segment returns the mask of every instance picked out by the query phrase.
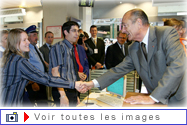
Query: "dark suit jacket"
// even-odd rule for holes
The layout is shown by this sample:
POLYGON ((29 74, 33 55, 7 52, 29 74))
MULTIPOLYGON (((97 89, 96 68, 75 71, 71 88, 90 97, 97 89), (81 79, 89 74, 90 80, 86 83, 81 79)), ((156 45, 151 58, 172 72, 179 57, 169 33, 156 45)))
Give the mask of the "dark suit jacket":
POLYGON ((95 46, 95 45, 91 38, 88 39, 84 42, 87 43, 89 46, 93 51, 94 53, 94 49, 97 48, 98 50, 98 54, 94 54, 93 52, 93 54, 88 56, 89 67, 91 68, 91 64, 93 66, 95 66, 96 63, 99 62, 103 65, 104 64, 105 50, 105 46, 104 41, 98 38, 97 39, 97 46, 95 46))
POLYGON ((41 47, 39 49, 42 54, 43 54, 44 59, 48 64, 49 62, 49 51, 50 51, 46 44, 46 43, 41 47))
POLYGON ((178 34, 176 30, 172 27, 151 27, 150 25, 150 29, 148 39, 148 58, 147 56, 148 62, 145 58, 139 42, 135 42, 130 45, 128 51, 129 54, 126 56, 122 63, 111 69, 101 77, 96 79, 100 85, 101 89, 105 88, 124 75, 135 69, 136 69, 148 91, 149 94, 160 102, 164 104, 174 104, 183 102, 186 98, 186 84, 184 78, 185 68, 186 70, 185 63, 185 54, 182 46, 180 43, 178 34))
MULTIPOLYGON (((77 50, 79 55, 79 59, 81 64, 83 67, 83 72, 87 75, 87 79, 89 76, 89 67, 88 60, 86 54, 86 53, 83 47, 79 45, 77 45, 77 50)), ((77 66, 78 68, 78 63, 77 66)))
POLYGON ((125 56, 122 52, 121 49, 118 44, 117 41, 116 43, 108 47, 107 50, 105 60, 105 64, 107 68, 108 69, 109 69, 116 66, 117 65, 121 62, 122 62, 125 57, 128 53, 128 45, 126 44, 124 44, 125 56))

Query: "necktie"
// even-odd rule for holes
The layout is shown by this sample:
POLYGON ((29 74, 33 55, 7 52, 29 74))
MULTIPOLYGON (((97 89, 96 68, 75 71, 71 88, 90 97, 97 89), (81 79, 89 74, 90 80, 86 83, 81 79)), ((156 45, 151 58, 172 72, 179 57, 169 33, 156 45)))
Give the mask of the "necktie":
POLYGON ((51 45, 49 45, 49 49, 51 49, 51 45))
POLYGON ((97 43, 95 38, 94 41, 95 46, 97 46, 97 43))
POLYGON ((121 50, 124 55, 125 55, 124 48, 122 44, 121 46, 121 50))
POLYGON ((80 62, 80 61, 76 47, 76 45, 74 45, 74 50, 76 61, 79 67, 79 72, 83 72, 83 68, 80 62))
POLYGON ((78 82, 80 79, 78 75, 78 71, 76 61, 74 55, 74 49, 72 49, 72 55, 73 63, 74 67, 77 80, 78 82))
POLYGON ((40 60, 42 63, 44 67, 45 72, 47 72, 47 68, 44 62, 44 61, 41 56, 37 48, 36 47, 35 45, 34 47, 35 49, 40 59, 40 60))
POLYGON ((141 45, 144 55, 147 61, 147 53, 145 45, 147 45, 142 42, 141 45))

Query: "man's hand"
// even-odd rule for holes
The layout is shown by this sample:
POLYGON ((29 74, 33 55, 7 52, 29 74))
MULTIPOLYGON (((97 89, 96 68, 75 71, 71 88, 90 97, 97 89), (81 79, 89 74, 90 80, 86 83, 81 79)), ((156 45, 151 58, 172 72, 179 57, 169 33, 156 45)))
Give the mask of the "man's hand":
POLYGON ((34 83, 31 84, 33 92, 34 91, 39 91, 40 89, 39 85, 38 84, 34 82, 34 83))
POLYGON ((98 62, 95 64, 95 68, 98 69, 102 68, 102 64, 98 62))
POLYGON ((126 103, 135 104, 154 104, 155 102, 151 97, 142 95, 137 95, 139 96, 132 96, 124 100, 126 103))
POLYGON ((63 96, 59 98, 60 100, 60 107, 69 107, 69 101, 67 97, 68 96, 63 95, 65 96, 63 96))
POLYGON ((81 72, 78 72, 79 77, 81 81, 85 81, 87 77, 87 75, 81 72))
POLYGON ((80 92, 80 93, 84 93, 88 91, 90 89, 86 88, 88 87, 83 84, 85 82, 80 81, 76 81, 75 84, 75 86, 76 90, 80 92))
POLYGON ((83 46, 83 47, 85 50, 86 52, 88 49, 85 44, 83 40, 82 42, 83 42, 81 46, 83 46))
POLYGON ((78 91, 82 93, 84 93, 89 90, 93 87, 94 87, 94 83, 91 81, 87 82, 77 81, 75 83, 75 87, 77 90, 78 91))

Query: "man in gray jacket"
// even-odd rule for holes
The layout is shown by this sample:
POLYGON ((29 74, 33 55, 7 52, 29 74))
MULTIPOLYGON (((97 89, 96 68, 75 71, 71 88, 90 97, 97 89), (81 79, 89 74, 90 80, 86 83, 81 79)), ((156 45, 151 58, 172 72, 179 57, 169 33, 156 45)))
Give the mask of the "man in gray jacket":
POLYGON ((185 77, 186 79, 185 70, 186 70, 185 63, 185 54, 181 44, 180 45, 179 37, 176 30, 171 27, 153 27, 149 25, 148 17, 143 10, 139 9, 133 9, 124 14, 122 21, 122 32, 124 32, 128 35, 128 39, 136 41, 132 43, 129 47, 128 52, 128 56, 124 59, 122 63, 111 69, 106 73, 100 77, 92 81, 86 83, 82 86, 89 89, 92 87, 98 87, 102 89, 108 86, 124 75, 135 69, 136 69, 147 89, 150 96, 132 96, 126 99, 125 102, 133 104, 152 104, 160 102, 160 103, 167 104, 170 106, 185 106, 186 100, 186 90, 185 77))

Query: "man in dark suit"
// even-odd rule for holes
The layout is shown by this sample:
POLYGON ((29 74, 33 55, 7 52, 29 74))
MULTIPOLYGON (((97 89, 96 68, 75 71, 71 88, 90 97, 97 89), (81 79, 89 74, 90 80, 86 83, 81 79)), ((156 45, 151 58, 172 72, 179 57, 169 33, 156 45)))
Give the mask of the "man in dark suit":
POLYGON ((98 38, 97 37, 97 27, 94 25, 93 24, 90 28, 91 38, 89 38, 89 39, 85 41, 93 51, 93 54, 88 56, 89 67, 90 69, 92 68, 93 70, 93 66, 96 70, 97 69, 103 68, 105 53, 105 46, 104 41, 98 38))
POLYGON ((119 31, 117 35, 117 39, 118 41, 114 44, 108 47, 107 49, 105 61, 106 68, 109 69, 116 66, 117 65, 121 62, 122 62, 125 57, 128 53, 128 47, 127 43, 125 43, 127 39, 127 35, 124 33, 121 32, 123 31, 119 31))
POLYGON ((125 32, 128 36, 128 40, 136 40, 129 46, 128 53, 129 53, 125 58, 122 63, 111 69, 106 73, 100 77, 94 80, 87 83, 83 83, 83 88, 100 87, 98 88, 102 89, 108 86, 124 75, 133 70, 136 69, 146 87, 148 92, 151 96, 132 96, 126 99, 125 98, 125 102, 133 104, 153 104, 159 102, 163 104, 168 104, 168 106, 186 106, 186 81, 187 75, 186 77, 185 54, 183 48, 179 41, 179 36, 175 28, 166 26, 160 27, 157 26, 153 27, 149 25, 148 17, 143 10, 139 9, 132 9, 124 14, 122 21, 122 32, 125 32))
POLYGON ((54 39, 54 35, 51 31, 47 31, 45 34, 45 39, 46 43, 41 47, 39 49, 43 55, 45 61, 49 64, 49 52, 54 39))

